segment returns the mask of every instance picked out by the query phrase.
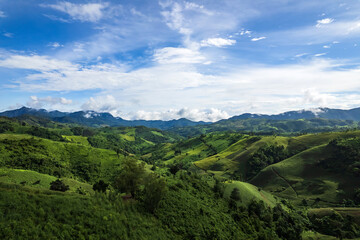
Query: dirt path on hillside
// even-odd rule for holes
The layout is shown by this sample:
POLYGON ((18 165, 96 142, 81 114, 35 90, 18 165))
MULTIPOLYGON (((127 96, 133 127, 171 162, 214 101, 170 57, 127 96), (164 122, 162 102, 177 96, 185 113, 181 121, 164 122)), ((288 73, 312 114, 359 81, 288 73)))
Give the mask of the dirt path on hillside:
POLYGON ((279 174, 274 168, 275 167, 271 167, 272 171, 279 177, 285 181, 295 193, 296 195, 296 197, 298 197, 298 193, 297 192, 292 186, 289 181, 279 174))

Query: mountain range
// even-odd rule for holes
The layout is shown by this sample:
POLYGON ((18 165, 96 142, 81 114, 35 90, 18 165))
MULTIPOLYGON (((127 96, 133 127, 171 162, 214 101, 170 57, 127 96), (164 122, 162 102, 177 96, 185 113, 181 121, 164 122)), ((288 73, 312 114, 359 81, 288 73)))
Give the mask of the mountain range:
MULTIPOLYGON (((211 122, 193 121, 183 118, 166 121, 158 120, 126 120, 119 117, 115 117, 108 113, 101 113, 93 111, 63 112, 57 111, 48 111, 44 109, 36 109, 23 107, 18 109, 1 112, 0 116, 13 117, 20 117, 26 115, 30 115, 43 118, 62 123, 69 123, 80 124, 93 127, 100 126, 142 126, 164 130, 173 128, 212 124, 211 122)), ((360 121, 360 108, 356 108, 348 110, 324 108, 316 108, 318 109, 310 110, 290 111, 279 114, 270 115, 262 114, 256 114, 246 113, 226 119, 218 121, 217 123, 230 120, 257 119, 282 120, 313 119, 319 118, 326 119, 345 120, 360 121)))

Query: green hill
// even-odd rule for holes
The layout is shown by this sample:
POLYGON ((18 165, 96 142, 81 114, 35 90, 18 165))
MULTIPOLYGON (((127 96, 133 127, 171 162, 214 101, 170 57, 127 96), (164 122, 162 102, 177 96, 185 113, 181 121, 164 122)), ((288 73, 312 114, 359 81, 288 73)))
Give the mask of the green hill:
POLYGON ((243 182, 237 181, 233 181, 229 182, 226 182, 225 185, 224 197, 228 199, 230 198, 230 195, 234 188, 235 188, 239 189, 241 200, 238 201, 239 204, 242 204, 247 205, 253 201, 262 201, 266 204, 271 207, 273 207, 276 205, 277 201, 271 194, 251 184, 243 182))
POLYGON ((214 132, 224 131, 228 131, 248 133, 253 133, 267 135, 279 134, 282 135, 293 135, 296 133, 313 133, 335 131, 342 131, 342 130, 358 128, 360 124, 356 121, 348 120, 339 120, 315 118, 313 119, 291 119, 285 120, 259 119, 254 119, 250 117, 244 119, 239 119, 233 118, 216 122, 212 124, 183 127, 170 129, 173 132, 186 137, 188 136, 192 136, 214 132))
POLYGON ((178 141, 174 143, 161 144, 157 146, 148 154, 143 155, 142 159, 152 164, 156 163, 158 165, 178 165, 182 169, 187 169, 192 166, 192 162, 194 162, 202 159, 216 154, 222 151, 227 148, 235 142, 244 137, 244 134, 234 133, 227 133, 222 132, 220 133, 213 133, 183 140, 178 141))
MULTIPOLYGON (((34 171, 28 170, 18 169, 0 168, 0 182, 3 183, 16 184, 32 188, 39 189, 44 189, 48 190, 50 187, 50 183, 56 180, 58 178, 56 177, 45 174, 42 174, 34 171)), ((65 184, 69 186, 69 192, 77 192, 80 190, 84 191, 88 193, 93 193, 92 185, 86 183, 80 182, 70 178, 62 178, 62 180, 65 184)))
POLYGON ((115 154, 116 152, 110 150, 94 148, 80 144, 54 141, 20 134, 0 134, 0 166, 10 168, 31 170, 58 177, 70 177, 84 181, 93 182, 100 178, 103 179, 108 179, 120 163, 124 156, 115 154))
MULTIPOLYGON (((333 162, 334 152, 330 144, 324 144, 319 146, 313 147, 285 160, 269 166, 264 169, 254 178, 249 182, 279 196, 293 199, 299 202, 304 199, 313 204, 319 204, 325 206, 342 204, 345 199, 354 199, 355 193, 359 187, 360 175, 346 170, 348 166, 341 168, 339 164, 337 168, 327 167, 333 162)), ((337 159, 343 163, 342 159, 337 159)))
POLYGON ((248 160, 260 149, 269 146, 283 146, 289 155, 292 156, 313 147, 329 143, 332 140, 339 137, 351 138, 352 137, 360 136, 360 131, 349 131, 347 132, 336 132, 312 134, 308 134, 294 137, 272 136, 256 136, 244 135, 244 137, 224 150, 216 154, 206 158, 204 158, 194 163, 197 167, 206 171, 220 176, 231 177, 242 180, 247 180, 247 174, 248 160))

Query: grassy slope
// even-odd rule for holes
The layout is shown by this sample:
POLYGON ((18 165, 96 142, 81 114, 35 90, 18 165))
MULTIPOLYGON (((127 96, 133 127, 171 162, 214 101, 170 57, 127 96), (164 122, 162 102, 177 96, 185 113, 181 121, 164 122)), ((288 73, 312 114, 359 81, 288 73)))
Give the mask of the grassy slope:
MULTIPOLYGON (((71 162, 78 161, 85 161, 91 163, 100 165, 100 170, 99 177, 107 179, 108 176, 121 161, 123 157, 122 155, 118 156, 115 152, 110 150, 93 148, 80 144, 73 143, 59 142, 33 137, 28 135, 14 134, 0 134, 0 163, 4 166, 8 166, 12 164, 11 161, 18 161, 26 157, 33 159, 31 160, 40 159, 38 160, 44 159, 48 160, 55 165, 59 165, 59 169, 63 169, 65 173, 65 177, 74 177, 71 173, 73 169, 71 169, 71 162), (30 141, 30 145, 28 142, 23 142, 26 140, 30 141), (13 146, 15 145, 19 146, 16 148, 13 146)), ((14 168, 23 168, 18 166, 17 166, 14 168)))
POLYGON ((302 237, 303 240, 337 240, 338 238, 331 236, 321 234, 316 232, 310 231, 305 231, 307 232, 303 232, 302 237))
POLYGON ((246 176, 246 163, 253 153, 257 151, 259 148, 264 146, 268 144, 274 144, 287 146, 288 137, 277 137, 271 136, 267 137, 263 137, 259 140, 255 137, 247 136, 246 138, 239 141, 230 146, 230 147, 215 155, 201 160, 194 163, 196 166, 204 170, 210 170, 209 172, 215 173, 217 175, 227 175, 232 174, 236 171, 244 177, 246 176))
POLYGON ((87 138, 88 137, 78 136, 69 136, 63 135, 64 138, 68 141, 72 143, 80 144, 86 146, 90 147, 91 146, 88 141, 87 138))
MULTIPOLYGON (((56 180, 58 178, 46 174, 42 174, 31 170, 16 169, 0 168, 0 182, 4 183, 15 184, 20 184, 29 187, 39 189, 49 189, 51 182, 56 180)), ((67 178, 62 178, 63 182, 70 187, 69 192, 76 192, 77 189, 80 188, 86 191, 86 192, 93 193, 92 185, 80 182, 73 179, 67 178)))
POLYGON ((251 184, 243 182, 237 181, 231 181, 233 182, 228 182, 225 184, 225 188, 224 197, 228 199, 229 199, 231 193, 234 188, 238 188, 240 191, 241 201, 238 202, 247 205, 253 200, 258 201, 263 201, 268 205, 272 207, 276 206, 277 200, 271 194, 251 184))
POLYGON ((300 152, 313 147, 325 144, 338 137, 351 137, 360 136, 360 131, 351 131, 349 132, 335 132, 314 134, 310 134, 294 137, 270 136, 261 137, 260 141, 255 139, 259 137, 248 136, 231 145, 231 146, 215 155, 203 159, 194 163, 198 167, 206 171, 211 172, 217 175, 227 177, 235 173, 241 175, 241 179, 245 179, 246 175, 246 167, 247 161, 251 156, 254 153, 261 147, 268 145, 282 145, 291 152, 300 152))
POLYGON ((342 174, 337 174, 333 172, 327 171, 317 165, 319 161, 328 157, 328 153, 326 150, 325 145, 321 145, 302 152, 290 158, 278 163, 269 166, 264 169, 254 178, 249 182, 257 186, 263 187, 264 189, 282 197, 291 198, 298 201, 304 199, 312 201, 319 197, 322 201, 322 204, 338 204, 352 192, 360 180, 360 178, 342 174))
POLYGON ((213 133, 202 137, 198 137, 192 138, 175 143, 170 143, 164 144, 153 153, 147 154, 142 157, 147 158, 152 157, 153 154, 158 154, 159 157, 165 165, 172 164, 175 162, 193 162, 207 157, 213 155, 218 152, 220 152, 227 148, 235 141, 244 137, 242 134, 234 133, 213 133), (176 148, 181 153, 174 153, 176 148))

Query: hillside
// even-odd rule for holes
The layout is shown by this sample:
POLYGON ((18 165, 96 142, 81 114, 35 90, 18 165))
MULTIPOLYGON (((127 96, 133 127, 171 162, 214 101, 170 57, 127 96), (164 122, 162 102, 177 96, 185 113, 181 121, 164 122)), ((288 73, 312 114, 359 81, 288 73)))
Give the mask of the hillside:
MULTIPOLYGON (((347 220, 346 214, 340 215, 334 224, 345 223, 352 228, 330 231, 322 224, 332 213, 325 215, 313 214, 318 207, 358 206, 360 197, 355 186, 360 180, 357 174, 357 159, 360 131, 321 133, 296 136, 268 136, 230 132, 215 132, 184 139, 175 134, 144 127, 107 127, 93 128, 84 126, 61 124, 45 121, 48 127, 40 123, 38 118, 19 120, 2 117, 0 121, 0 172, 0 208, 9 213, 0 224, 3 239, 19 238, 44 238, 59 235, 58 231, 50 228, 43 219, 43 211, 52 211, 48 218, 68 237, 99 238, 99 233, 110 238, 133 239, 146 239, 150 237, 182 239, 232 239, 299 239, 314 236, 339 236, 338 233, 351 238, 360 235, 360 228, 354 220, 347 220), (70 187, 65 193, 49 190, 56 179, 70 187), (32 210, 21 215, 25 219, 16 217, 24 208, 32 210), (75 212, 80 215, 73 220, 66 218, 75 212), (43 230, 43 236, 36 233, 38 224, 43 230), (103 194, 98 187, 102 180, 105 187, 103 194), (342 166, 336 159, 343 157, 342 166), (310 225, 313 232, 306 231, 310 225), (333 171, 334 166, 339 171, 333 171)), ((350 215, 356 215, 358 207, 350 215)))
POLYGON ((310 133, 337 131, 341 131, 349 129, 355 129, 359 127, 359 123, 357 121, 349 120, 338 120, 317 118, 311 119, 302 119, 278 120, 262 118, 252 118, 244 119, 230 118, 232 119, 218 121, 218 122, 203 126, 201 125, 191 127, 175 128, 168 130, 186 137, 188 136, 192 136, 214 132, 223 131, 250 133, 253 133, 265 135, 272 135, 276 134, 281 135, 292 135, 310 133))
POLYGON ((245 180, 263 189, 283 198, 292 199, 298 204, 304 199, 312 203, 317 199, 317 201, 321 200, 325 205, 332 204, 341 204, 344 199, 352 199, 358 183, 360 179, 358 175, 350 173, 344 174, 345 169, 337 172, 330 169, 334 166, 330 164, 334 154, 328 144, 335 139, 350 139, 360 136, 360 131, 345 132, 310 134, 295 137, 267 136, 260 137, 254 136, 246 136, 222 151, 216 154, 194 162, 194 165, 205 171, 218 177, 245 180), (274 158, 280 156, 278 160, 274 158))

